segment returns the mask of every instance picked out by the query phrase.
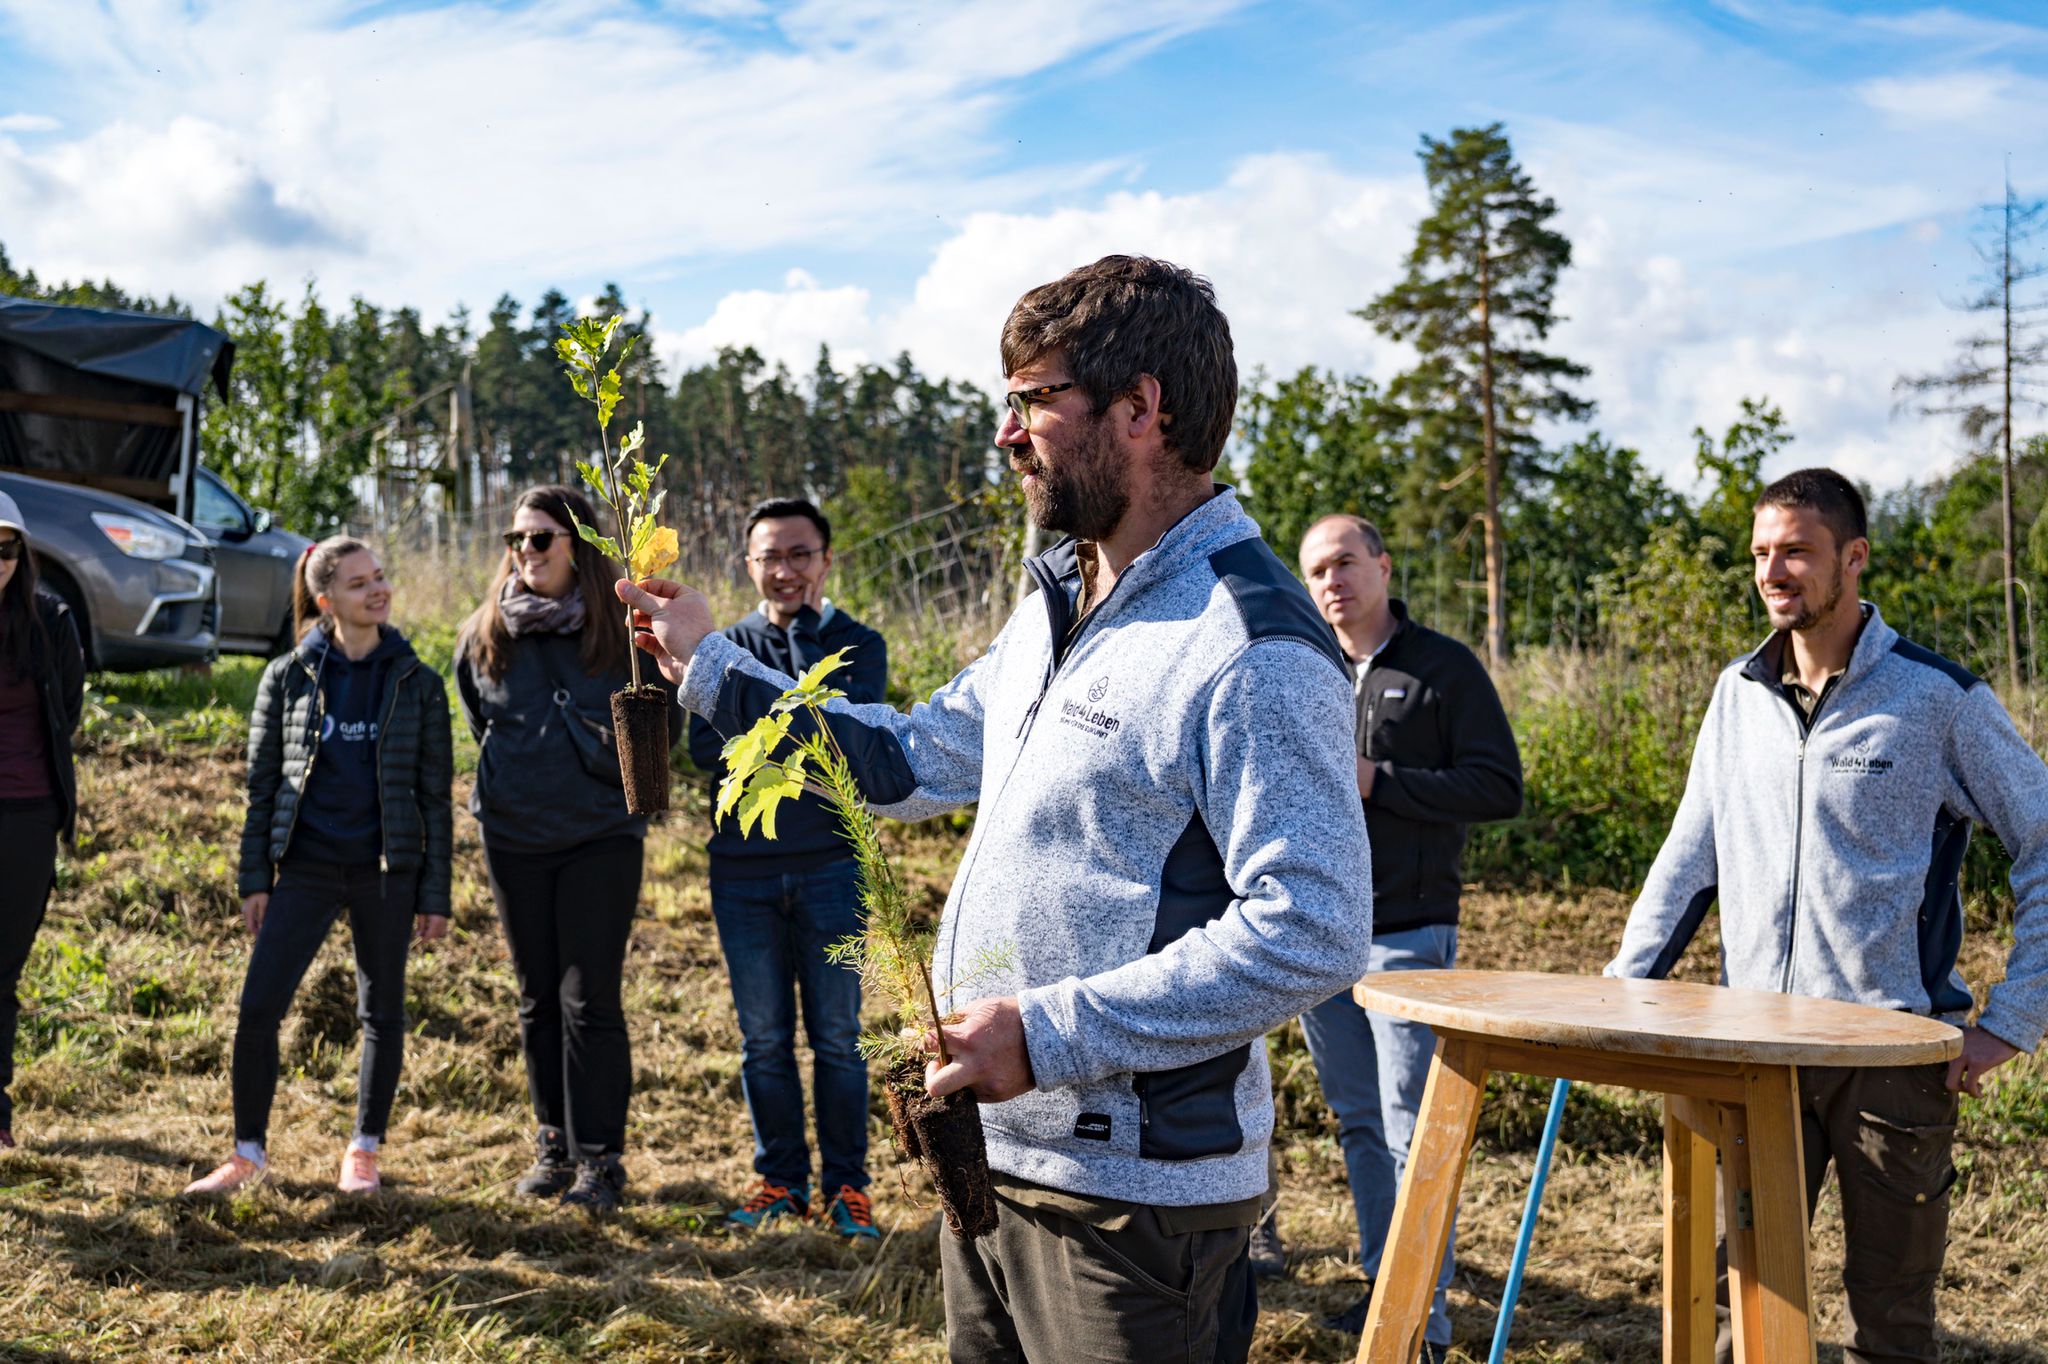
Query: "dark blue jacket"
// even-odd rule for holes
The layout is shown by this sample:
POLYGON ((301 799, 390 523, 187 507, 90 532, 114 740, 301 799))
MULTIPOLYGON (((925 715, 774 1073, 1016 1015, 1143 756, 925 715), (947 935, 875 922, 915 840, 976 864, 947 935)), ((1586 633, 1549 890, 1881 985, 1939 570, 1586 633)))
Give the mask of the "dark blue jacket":
POLYGON ((302 650, 311 659, 321 690, 318 780, 308 780, 300 797, 297 818, 286 856, 349 865, 375 862, 381 853, 381 817, 377 757, 381 716, 379 706, 394 667, 417 657, 399 631, 384 631, 377 647, 361 660, 352 660, 334 645, 323 628, 309 632, 302 650))
MULTIPOLYGON (((854 703, 884 702, 887 683, 887 646, 880 634, 834 607, 824 616, 806 605, 788 631, 778 627, 757 610, 721 633, 769 667, 795 678, 838 649, 849 650, 845 665, 831 680, 854 703)), ((777 811, 777 839, 742 837, 735 817, 718 822, 708 843, 713 876, 743 877, 806 871, 853 856, 833 812, 819 796, 807 794, 777 811)), ((726 738, 702 717, 690 717, 690 754, 695 765, 722 781, 726 771, 719 755, 726 738)))

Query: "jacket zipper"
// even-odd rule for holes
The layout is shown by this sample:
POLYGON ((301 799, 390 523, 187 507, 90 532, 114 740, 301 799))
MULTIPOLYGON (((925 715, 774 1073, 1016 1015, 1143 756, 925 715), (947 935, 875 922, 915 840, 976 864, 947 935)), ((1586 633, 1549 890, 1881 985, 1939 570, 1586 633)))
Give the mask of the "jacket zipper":
POLYGON ((1809 740, 1825 704, 1842 676, 1838 676, 1823 685, 1822 693, 1816 697, 1812 713, 1808 715, 1786 696, 1787 705, 1793 709, 1800 731, 1795 753, 1795 804, 1794 847, 1786 959, 1781 976, 1781 993, 1792 993, 1798 939, 1800 890, 1803 848, 1804 796, 1804 766, 1809 740))

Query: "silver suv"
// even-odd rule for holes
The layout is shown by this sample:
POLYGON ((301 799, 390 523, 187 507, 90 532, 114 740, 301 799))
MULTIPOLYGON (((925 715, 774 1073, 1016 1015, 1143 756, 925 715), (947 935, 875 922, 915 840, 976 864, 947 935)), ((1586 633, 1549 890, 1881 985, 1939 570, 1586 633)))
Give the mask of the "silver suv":
POLYGON ((220 651, 272 655, 288 651, 295 641, 291 631, 291 590, 298 559, 312 540, 274 525, 270 512, 253 509, 219 477, 202 466, 196 471, 192 520, 214 543, 220 602, 220 651))

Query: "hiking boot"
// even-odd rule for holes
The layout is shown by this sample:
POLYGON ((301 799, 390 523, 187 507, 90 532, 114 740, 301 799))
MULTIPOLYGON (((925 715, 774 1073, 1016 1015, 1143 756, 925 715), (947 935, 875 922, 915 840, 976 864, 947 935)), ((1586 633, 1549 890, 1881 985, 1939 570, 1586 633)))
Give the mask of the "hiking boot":
POLYGON ((535 1198, 554 1198, 568 1189, 576 1178, 576 1167, 569 1155, 565 1137, 560 1129, 541 1127, 536 1136, 536 1160, 514 1183, 516 1193, 535 1198))
POLYGON ((1368 1279, 1363 1293, 1354 1304, 1339 1312, 1326 1317, 1321 1322, 1322 1328, 1354 1335, 1361 1335, 1368 1317, 1375 1286, 1374 1281, 1368 1279))
POLYGON ((727 1214, 728 1223, 747 1230, 759 1230, 778 1217, 790 1215, 802 1221, 810 1218, 808 1185, 788 1186, 774 1183, 764 1178, 759 1180, 743 1205, 727 1214))
POLYGON ((848 1185, 842 1186, 823 1212, 835 1232, 850 1239, 880 1239, 880 1233, 874 1222, 871 1201, 865 1193, 848 1185))
POLYGON ((379 1191, 381 1184, 376 1153, 351 1145, 343 1154, 337 1185, 339 1192, 368 1194, 379 1191))
POLYGON ((182 1192, 186 1195, 196 1196, 229 1194, 249 1185, 260 1183, 267 1179, 267 1167, 236 1153, 208 1174, 189 1184, 182 1192))
POLYGON ((608 1214, 616 1210, 621 1200, 627 1177, 620 1156, 606 1155, 593 1160, 579 1161, 575 1168, 574 1182, 560 1200, 563 1206, 581 1208, 594 1215, 608 1214))
POLYGON ((1277 1227, 1277 1208, 1270 1210, 1252 1229, 1249 1241, 1249 1265, 1255 1277, 1263 1279, 1277 1279, 1285 1276, 1287 1269, 1287 1252, 1277 1227))

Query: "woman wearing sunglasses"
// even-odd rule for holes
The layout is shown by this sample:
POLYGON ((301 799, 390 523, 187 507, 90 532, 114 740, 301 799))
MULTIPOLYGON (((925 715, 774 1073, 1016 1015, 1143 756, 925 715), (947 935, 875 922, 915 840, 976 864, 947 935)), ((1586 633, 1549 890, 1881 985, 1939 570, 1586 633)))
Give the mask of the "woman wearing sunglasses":
MULTIPOLYGON (((514 1185, 520 1193, 604 1213, 617 1206, 627 1177, 622 1163, 631 1070, 620 988, 630 929, 639 896, 646 820, 628 813, 610 726, 609 694, 628 685, 628 637, 612 591, 621 568, 577 535, 573 526, 600 524, 590 502, 571 488, 543 485, 517 499, 503 562, 484 602, 464 625, 456 650, 456 682, 465 716, 481 747, 471 810, 479 820, 490 883, 519 984, 521 1040, 538 1128, 536 1161, 514 1185)), ((670 719, 672 741, 686 733, 679 710, 670 719)))
POLYGON ((297 645, 265 668, 252 712, 248 752, 248 797, 238 877, 244 923, 254 940, 239 1002, 231 1071, 235 1149, 222 1164, 187 1187, 187 1195, 222 1195, 267 1177, 267 1132, 279 1073, 279 1032, 294 996, 338 917, 348 916, 363 1033, 354 1132, 341 1157, 337 1188, 362 1195, 380 1189, 379 1152, 400 1078, 405 1033, 405 972, 411 944, 444 937, 451 910, 452 840, 450 724, 444 683, 389 621, 392 591, 377 554, 361 540, 336 535, 307 548, 294 571, 293 603, 297 645))
POLYGON ((76 812, 76 789, 71 740, 82 710, 84 662, 76 626, 63 600, 39 584, 22 514, 12 498, 0 492, 0 1152, 14 1147, 10 1097, 18 1006, 16 987, 34 938, 42 922, 53 883, 58 838, 72 839, 76 812))

